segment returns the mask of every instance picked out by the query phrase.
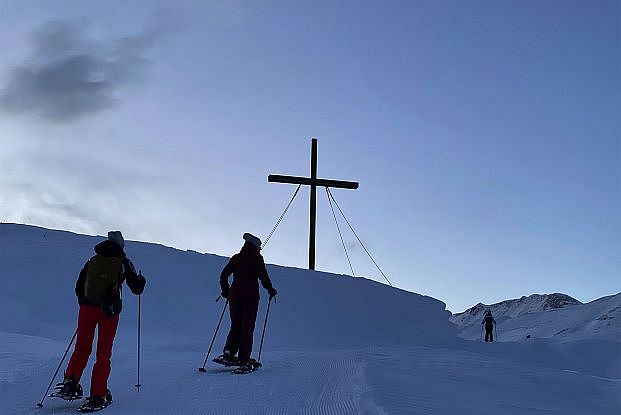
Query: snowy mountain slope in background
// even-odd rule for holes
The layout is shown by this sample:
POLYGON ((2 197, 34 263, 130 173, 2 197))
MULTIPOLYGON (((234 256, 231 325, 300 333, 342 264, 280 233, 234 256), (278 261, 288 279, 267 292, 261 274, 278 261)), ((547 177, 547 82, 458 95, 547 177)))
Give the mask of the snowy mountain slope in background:
MULTIPOLYGON (((621 293, 615 295, 601 298, 586 304, 569 304, 559 308, 553 308, 541 311, 518 314, 514 317, 498 316, 494 311, 494 306, 490 306, 497 323, 498 341, 523 341, 528 340, 527 335, 531 338, 544 338, 562 342, 590 339, 621 341, 621 293)), ((483 315, 482 311, 476 315, 464 314, 452 316, 451 320, 459 323, 460 337, 471 340, 479 340, 481 333, 481 323, 483 315)))
POLYGON ((565 294, 556 293, 552 294, 535 294, 528 296, 524 296, 519 299, 506 300, 492 305, 487 305, 480 303, 468 309, 461 313, 455 313, 450 320, 461 328, 476 322, 480 323, 486 310, 491 310, 495 318, 503 317, 512 318, 525 314, 554 309, 562 308, 568 305, 576 305, 581 304, 581 302, 565 294))
MULTIPOLYGON (((149 279, 142 301, 142 390, 136 393, 136 298, 126 289, 119 332, 115 342, 110 383, 116 401, 105 413, 113 414, 322 414, 479 414, 482 409, 507 415, 530 413, 616 415, 621 412, 621 341, 588 337, 563 343, 537 338, 527 342, 484 343, 460 339, 443 302, 364 279, 276 266, 267 266, 279 294, 277 302, 272 305, 262 358, 265 367, 252 375, 236 376, 208 361, 206 374, 198 373, 224 304, 213 302, 219 293, 218 276, 228 258, 172 249, 154 244, 127 242, 126 252, 149 279)), ((73 287, 78 273, 100 238, 22 225, 0 224, 0 407, 0 414, 74 414, 78 403, 47 399, 44 409, 35 409, 75 328, 77 308, 73 287)), ((221 350, 228 327, 228 315, 216 340, 213 355, 221 350)), ((81 382, 88 389, 93 356, 81 382)), ((257 326, 262 324, 266 301, 264 294, 257 326)), ((259 345, 260 328, 255 331, 255 345, 259 345)))

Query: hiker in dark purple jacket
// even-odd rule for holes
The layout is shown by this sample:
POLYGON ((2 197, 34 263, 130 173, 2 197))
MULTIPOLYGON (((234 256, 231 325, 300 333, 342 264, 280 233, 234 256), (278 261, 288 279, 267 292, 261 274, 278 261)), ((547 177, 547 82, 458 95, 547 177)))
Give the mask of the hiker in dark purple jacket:
POLYGON ((260 252, 261 243, 260 239, 246 232, 243 236, 245 242, 239 253, 233 256, 223 270, 220 276, 220 283, 222 296, 228 299, 230 307, 231 326, 221 359, 249 366, 253 340, 253 335, 260 298, 258 280, 272 298, 278 293, 273 287, 267 272, 263 258, 260 252), (228 277, 233 273, 233 282, 229 288, 228 277))

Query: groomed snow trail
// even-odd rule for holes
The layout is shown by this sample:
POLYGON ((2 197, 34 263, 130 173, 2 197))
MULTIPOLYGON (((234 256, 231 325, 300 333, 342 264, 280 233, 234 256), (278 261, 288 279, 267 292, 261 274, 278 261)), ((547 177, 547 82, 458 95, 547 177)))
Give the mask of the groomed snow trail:
POLYGON ((384 348, 382 353, 376 353, 375 358, 370 360, 367 369, 368 381, 377 402, 388 414, 443 414, 478 415, 482 413, 505 414, 553 414, 557 415, 580 414, 618 414, 621 407, 621 385, 613 381, 597 380, 586 374, 571 374, 559 369, 534 366, 520 362, 520 356, 507 355, 505 359, 490 356, 489 351, 498 345, 479 343, 471 346, 474 351, 420 347, 406 347, 384 348))
MULTIPOLYGON (((478 344, 473 351, 412 346, 376 347, 355 350, 298 352, 267 352, 263 358, 264 367, 254 373, 234 376, 230 370, 209 362, 206 374, 197 371, 204 357, 198 344, 146 346, 143 353, 142 390, 138 393, 133 386, 135 382, 135 356, 128 344, 120 344, 113 358, 113 369, 110 384, 115 400, 114 404, 105 410, 106 414, 150 415, 155 414, 266 414, 338 415, 361 414, 377 415, 392 414, 479 414, 483 411, 513 415, 530 413, 576 415, 580 414, 617 415, 621 406, 621 383, 615 380, 599 379, 590 375, 528 365, 513 360, 490 357, 486 350, 497 345, 478 344)), ((64 348, 64 344, 35 337, 0 333, 0 368, 19 367, 20 371, 6 371, 0 382, 0 414, 74 414, 79 403, 47 398, 43 409, 35 408, 64 348), (34 352, 38 345, 42 346, 39 352, 34 352), (14 341, 4 342, 10 336, 14 341)), ((89 365, 81 382, 87 391, 91 365, 89 365)))
MULTIPOLYGON (((259 371, 245 375, 234 375, 231 370, 209 361, 206 373, 198 373, 201 356, 198 347, 183 351, 173 351, 174 346, 145 347, 140 393, 135 390, 135 357, 131 353, 117 352, 113 357, 113 370, 109 385, 114 395, 114 404, 105 410, 108 414, 292 414, 342 415, 351 414, 384 414, 373 402, 365 377, 366 355, 361 351, 299 352, 272 352, 259 371)), ((0 364, 6 366, 25 368, 12 376, 5 376, 0 384, 3 400, 0 413, 29 414, 74 414, 79 403, 47 398, 42 409, 34 409, 58 362, 58 356, 51 357, 50 348, 46 348, 38 364, 23 365, 20 361, 20 344, 16 341, 10 344, 4 343, 0 353, 0 364)), ((33 346, 45 339, 22 335, 21 343, 28 342, 33 346)), ((81 382, 87 394, 90 376, 91 361, 81 382)), ((53 342, 51 349, 58 349, 64 346, 59 342, 53 342)), ((38 357, 29 355, 27 360, 36 362, 38 357)), ((10 334, 15 339, 21 336, 10 334)))

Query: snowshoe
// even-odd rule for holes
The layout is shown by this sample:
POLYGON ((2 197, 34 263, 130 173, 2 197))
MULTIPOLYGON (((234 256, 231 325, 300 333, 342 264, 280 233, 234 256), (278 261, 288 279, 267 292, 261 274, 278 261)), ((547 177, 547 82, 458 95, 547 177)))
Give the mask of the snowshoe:
POLYGON ((82 386, 74 381, 73 378, 67 378, 62 382, 55 385, 55 392, 47 396, 59 398, 70 401, 80 399, 83 397, 83 391, 82 386))
POLYGON ((262 364, 258 362, 254 359, 250 359, 250 361, 245 363, 240 363, 236 369, 234 369, 232 373, 237 374, 245 374, 250 373, 255 371, 259 368, 262 367, 262 364))
POLYGON ((102 410, 108 406, 112 403, 112 397, 111 393, 108 389, 107 392, 106 397, 96 396, 89 397, 83 405, 78 408, 78 412, 84 413, 95 412, 102 410))
POLYGON ((234 366, 238 366, 239 362, 236 356, 231 356, 228 354, 223 354, 211 360, 214 362, 223 365, 227 367, 234 366))

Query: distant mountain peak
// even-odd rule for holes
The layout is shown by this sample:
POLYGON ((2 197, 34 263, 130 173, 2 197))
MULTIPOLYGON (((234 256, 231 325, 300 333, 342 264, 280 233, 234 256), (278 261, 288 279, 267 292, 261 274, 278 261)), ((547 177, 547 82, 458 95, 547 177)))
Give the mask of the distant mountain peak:
POLYGON ((543 304, 544 310, 562 308, 568 305, 578 305, 583 303, 568 295, 560 293, 552 293, 554 294, 549 294, 543 304))
POLYGON ((598 339, 618 341, 621 337, 621 293, 596 299, 585 304, 568 295, 560 293, 535 294, 488 305, 479 303, 465 311, 454 315, 449 320, 457 326, 460 337, 470 340, 480 340, 484 313, 487 309, 491 310, 501 332, 500 341, 531 341, 536 338, 557 339, 561 341, 589 339, 598 339))
POLYGON ((498 303, 487 305, 480 302, 461 313, 453 314, 452 321, 458 324, 463 323, 463 320, 469 320, 473 318, 482 317, 486 310, 491 310, 494 316, 499 317, 501 316, 514 317, 524 314, 555 309, 563 308, 570 305, 579 305, 583 303, 568 295, 561 293, 554 293, 550 294, 534 294, 514 299, 509 299, 498 303))

